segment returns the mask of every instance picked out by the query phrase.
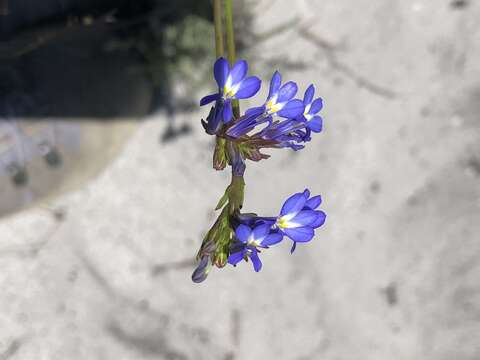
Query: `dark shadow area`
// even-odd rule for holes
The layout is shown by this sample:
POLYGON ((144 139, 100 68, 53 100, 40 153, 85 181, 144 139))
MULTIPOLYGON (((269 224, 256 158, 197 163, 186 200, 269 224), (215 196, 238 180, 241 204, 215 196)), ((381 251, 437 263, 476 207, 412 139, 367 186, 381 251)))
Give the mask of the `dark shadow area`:
MULTIPOLYGON (((171 107, 172 66, 185 58, 196 59, 209 54, 210 49, 204 49, 195 42, 190 47, 180 40, 188 29, 201 23, 204 29, 210 30, 211 3, 207 0, 0 0, 0 119, 15 119, 66 118, 103 120, 138 117, 163 107, 171 107)), ((62 161, 53 155, 49 161, 55 163, 62 161)))

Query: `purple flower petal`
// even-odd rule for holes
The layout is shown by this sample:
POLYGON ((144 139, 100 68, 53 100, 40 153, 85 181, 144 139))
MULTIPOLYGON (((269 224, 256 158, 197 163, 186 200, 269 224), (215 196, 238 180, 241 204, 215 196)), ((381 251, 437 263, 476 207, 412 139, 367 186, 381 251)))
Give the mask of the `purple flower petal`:
POLYGON ((223 119, 224 123, 228 123, 232 118, 233 117, 232 104, 230 99, 229 99, 225 101, 223 111, 223 119))
POLYGON ((239 118, 237 122, 227 129, 226 134, 231 137, 236 138, 240 137, 246 134, 255 128, 257 124, 257 117, 255 113, 249 115, 245 115, 239 118))
POLYGON ((312 210, 314 210, 321 204, 322 200, 321 196, 319 195, 311 198, 305 203, 305 207, 309 208, 312 210))
POLYGON ((287 229, 283 229, 284 234, 294 241, 299 242, 307 242, 311 240, 313 238, 314 234, 314 230, 310 227, 298 227, 300 228, 287 229))
POLYGON ((314 116, 311 120, 306 123, 306 126, 312 131, 316 133, 318 133, 322 131, 323 125, 323 121, 321 117, 319 116, 314 116))
POLYGON ((238 90, 235 94, 235 98, 238 99, 244 99, 249 98, 255 95, 259 90, 261 86, 261 81, 258 77, 252 76, 251 76, 242 81, 238 90))
POLYGON ((273 94, 276 94, 280 88, 281 82, 281 74, 277 71, 276 70, 272 77, 270 83, 269 93, 267 98, 269 99, 275 95, 273 94))
POLYGON ((282 241, 283 237, 283 235, 279 233, 271 233, 265 237, 261 243, 261 246, 270 246, 278 243, 282 241))
POLYGON ((313 84, 307 88, 305 92, 303 101, 305 105, 309 104, 312 102, 315 91, 313 84))
POLYGON ((245 113, 246 116, 254 115, 258 116, 264 113, 265 111, 265 106, 262 106, 258 107, 254 107, 246 110, 245 113))
POLYGON ((207 121, 206 132, 211 135, 216 134, 220 129, 223 123, 222 121, 223 113, 223 101, 219 99, 211 109, 209 115, 208 114, 207 121))
POLYGON ((286 134, 292 131, 292 128, 296 125, 296 121, 292 120, 287 120, 279 123, 278 122, 270 126, 269 126, 262 131, 263 138, 266 139, 275 139, 283 137, 286 134))
POLYGON ((227 260, 228 263, 235 266, 239 262, 244 259, 244 251, 240 251, 230 255, 227 260))
POLYGON ((230 71, 230 67, 228 62, 225 58, 221 57, 217 59, 214 65, 214 76, 219 88, 219 89, 223 89, 224 85, 225 85, 227 77, 230 71))
POLYGON ((249 237, 251 233, 251 231, 250 227, 246 226, 247 225, 240 224, 236 229, 235 233, 238 240, 243 243, 247 243, 249 237))
POLYGON ((287 214, 296 214, 303 208, 305 204, 307 199, 305 197, 303 193, 296 193, 288 198, 283 205, 281 210, 280 215, 283 216, 287 214))
POLYGON ((256 249, 252 249, 252 253, 250 254, 250 258, 252 261, 253 266, 255 271, 258 272, 260 271, 262 267, 262 263, 258 256, 258 253, 256 249))
POLYGON ((277 103, 282 103, 288 101, 293 98, 296 94, 298 90, 298 85, 294 82, 290 81, 286 83, 279 89, 278 94, 277 103))
POLYGON ((320 98, 316 98, 312 103, 309 112, 309 114, 313 114, 311 115, 318 113, 323 107, 323 100, 320 98))
POLYGON ((293 99, 295 100, 291 100, 279 111, 278 111, 277 115, 281 117, 293 119, 296 118, 304 112, 304 105, 302 101, 298 99, 293 99))
POLYGON ((317 211, 309 210, 304 210, 299 212, 296 216, 288 222, 296 224, 296 228, 300 227, 311 226, 312 223, 316 222, 319 215, 317 211))
POLYGON ((248 70, 248 63, 244 60, 238 60, 234 65, 229 75, 231 78, 231 85, 233 86, 238 83, 244 79, 248 70))
POLYGON ((296 117, 295 119, 296 121, 306 123, 307 121, 307 120, 303 114, 302 112, 301 114, 296 117))
POLYGON ((289 147, 293 149, 294 151, 298 151, 303 149, 304 148, 306 147, 303 145, 294 144, 290 144, 289 147))
POLYGON ((253 238, 256 240, 260 240, 262 239, 269 234, 271 226, 267 224, 261 224, 263 225, 256 226, 253 230, 253 238))
POLYGON ((220 94, 217 93, 215 94, 208 95, 204 97, 200 100, 200 106, 203 106, 219 99, 220 98, 220 94))
POLYGON ((321 226, 325 223, 326 218, 326 214, 322 211, 315 211, 319 213, 316 221, 311 224, 310 226, 313 228, 317 228, 321 226))

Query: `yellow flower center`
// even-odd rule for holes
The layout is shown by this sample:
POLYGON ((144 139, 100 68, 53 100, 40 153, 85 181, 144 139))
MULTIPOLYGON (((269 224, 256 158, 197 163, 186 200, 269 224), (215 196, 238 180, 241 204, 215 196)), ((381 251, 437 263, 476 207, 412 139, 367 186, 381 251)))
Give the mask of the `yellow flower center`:
POLYGON ((277 221, 276 224, 279 228, 284 229, 284 228, 288 228, 288 219, 287 221, 284 217, 280 217, 277 221))
POLYGON ((270 113, 274 113, 279 111, 283 107, 282 104, 277 104, 279 103, 274 102, 274 99, 272 99, 267 102, 266 106, 270 113))
POLYGON ((229 98, 227 97, 233 97, 235 94, 235 89, 233 88, 227 88, 227 86, 225 86, 223 91, 225 96, 225 97, 229 98))

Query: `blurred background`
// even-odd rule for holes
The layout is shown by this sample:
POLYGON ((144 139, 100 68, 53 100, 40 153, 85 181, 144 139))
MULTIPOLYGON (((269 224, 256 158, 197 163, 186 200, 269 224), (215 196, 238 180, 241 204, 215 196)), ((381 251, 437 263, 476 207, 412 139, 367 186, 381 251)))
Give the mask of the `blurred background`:
POLYGON ((264 268, 256 274, 249 263, 214 271, 201 285, 190 282, 196 251, 216 216, 213 209, 229 181, 229 172, 215 172, 211 167, 213 139, 205 134, 199 122, 209 111, 197 106, 200 98, 215 88, 211 70, 214 59, 211 1, 179 0, 0 0, 0 359, 165 359, 169 360, 206 359, 336 359, 480 360, 480 60, 480 2, 472 0, 279 0, 235 0, 235 26, 240 56, 250 62, 250 71, 265 80, 260 94, 242 107, 254 106, 263 101, 271 74, 278 68, 286 79, 298 81, 301 94, 312 81, 324 102, 324 129, 302 152, 271 151, 272 159, 247 165, 245 211, 275 216, 286 197, 307 187, 323 196, 327 220, 314 240, 290 255, 288 241, 263 254, 264 268))

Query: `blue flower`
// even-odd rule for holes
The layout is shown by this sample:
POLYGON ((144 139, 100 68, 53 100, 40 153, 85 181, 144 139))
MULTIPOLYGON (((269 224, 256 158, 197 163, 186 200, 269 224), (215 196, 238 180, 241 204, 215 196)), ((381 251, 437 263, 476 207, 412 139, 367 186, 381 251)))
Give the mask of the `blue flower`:
POLYGON ((221 57, 214 63, 214 76, 218 86, 218 92, 214 94, 208 95, 201 99, 200 104, 202 106, 221 99, 224 99, 223 108, 223 120, 226 124, 233 118, 232 105, 232 99, 244 99, 252 97, 259 91, 261 84, 261 80, 257 77, 254 76, 246 77, 248 69, 248 63, 244 60, 238 60, 231 69, 228 62, 225 58, 221 57))
POLYGON ((247 134, 260 124, 266 121, 271 122, 271 116, 269 119, 264 116, 260 108, 256 108, 254 109, 250 109, 254 111, 249 111, 244 115, 239 118, 234 124, 227 129, 225 133, 229 136, 233 138, 238 138, 243 136, 247 134))
POLYGON ((236 139, 248 135, 244 141, 254 143, 257 148, 266 147, 281 148, 288 147, 294 150, 299 150, 303 148, 305 143, 311 140, 311 133, 322 131, 322 118, 316 114, 320 111, 323 105, 321 97, 313 100, 315 90, 312 84, 305 90, 304 101, 296 100, 284 100, 284 99, 293 97, 297 90, 297 86, 293 82, 289 82, 280 87, 281 80, 280 75, 277 71, 272 78, 269 97, 265 105, 247 110, 246 114, 240 118, 231 126, 226 131, 226 135, 236 139), (265 122, 269 123, 260 131, 253 134, 249 134, 257 127, 265 122), (274 114, 287 118, 281 121, 272 119, 274 114), (290 94, 285 98, 287 93, 290 94))
POLYGON ((258 107, 255 111, 251 111, 247 114, 243 116, 236 122, 226 130, 225 134, 235 139, 246 135, 261 124, 268 122, 267 126, 259 132, 252 134, 249 138, 250 142, 255 144, 260 147, 269 147, 278 148, 289 147, 295 150, 303 149, 303 143, 310 141, 311 130, 307 127, 307 123, 303 121, 298 121, 294 119, 288 119, 281 121, 273 121, 271 116, 265 116, 258 113, 258 107))
POLYGON ((317 133, 322 131, 322 118, 316 114, 323 108, 323 100, 320 98, 313 100, 315 89, 312 83, 306 90, 304 96, 303 103, 305 108, 303 113, 298 118, 298 120, 306 122, 306 127, 312 131, 317 133))
POLYGON ((301 115, 304 111, 304 105, 302 101, 298 99, 293 99, 298 90, 297 83, 290 81, 281 86, 281 74, 277 71, 275 71, 270 82, 269 93, 266 101, 263 106, 247 110, 246 114, 248 114, 252 111, 260 111, 264 113, 268 116, 277 115, 284 118, 295 118, 301 115))
POLYGON ((274 227, 279 229, 278 230, 283 234, 290 238, 294 243, 291 251, 294 252, 297 242, 308 242, 314 237, 314 230, 324 224, 327 215, 322 211, 316 210, 321 203, 321 197, 319 196, 310 197, 310 192, 307 188, 304 192, 294 194, 287 199, 283 205, 279 215, 276 220, 274 227))
POLYGON ((209 114, 206 120, 207 121, 201 120, 203 126, 207 134, 214 135, 218 133, 221 128, 223 124, 222 120, 223 116, 223 110, 224 102, 221 98, 215 101, 215 105, 211 109, 209 114))
POLYGON ((262 264, 258 256, 259 251, 258 248, 267 248, 272 245, 279 243, 283 239, 283 235, 277 232, 272 232, 271 225, 266 223, 257 226, 252 229, 248 226, 243 224, 238 225, 235 232, 237 238, 239 242, 231 249, 231 254, 228 258, 228 263, 229 263, 235 266, 242 260, 247 260, 248 256, 251 259, 254 269, 257 272, 261 270, 262 264))
POLYGON ((288 119, 280 122, 276 121, 271 123, 261 131, 259 133, 252 135, 253 138, 257 137, 262 139, 268 143, 272 143, 271 147, 280 148, 289 147, 295 150, 299 150, 305 147, 303 144, 311 140, 310 133, 311 135, 311 130, 307 127, 307 123, 293 119, 288 119))

